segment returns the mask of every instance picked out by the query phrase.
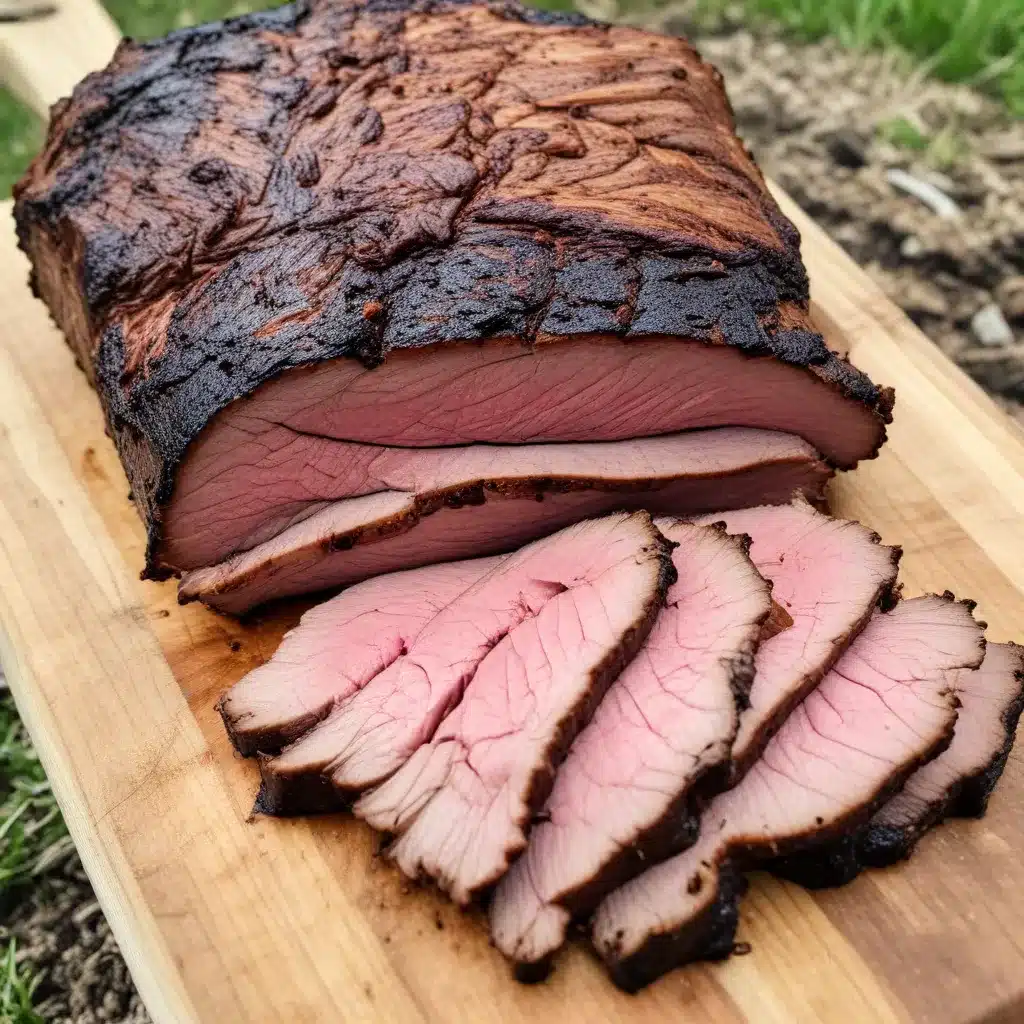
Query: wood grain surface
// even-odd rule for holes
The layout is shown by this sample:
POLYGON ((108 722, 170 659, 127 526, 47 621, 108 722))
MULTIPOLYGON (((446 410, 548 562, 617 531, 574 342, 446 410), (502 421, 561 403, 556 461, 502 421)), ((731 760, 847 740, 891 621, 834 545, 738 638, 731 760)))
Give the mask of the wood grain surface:
MULTIPOLYGON (((97 891, 147 1006, 157 1022, 209 1021, 592 1022, 930 1022, 956 1024, 1024 1021, 1024 772, 1015 753, 986 820, 947 824, 926 839, 909 865, 867 874, 846 889, 812 896, 789 884, 758 876, 743 906, 740 936, 753 950, 722 965, 687 967, 633 998, 615 991, 583 947, 572 949, 548 984, 528 989, 514 983, 479 919, 461 914, 429 890, 408 891, 394 871, 375 858, 369 829, 343 816, 293 821, 247 820, 256 784, 254 767, 233 755, 213 706, 220 692, 271 653, 302 604, 246 627, 196 606, 177 607, 173 585, 138 582, 145 538, 94 396, 42 306, 28 294, 26 263, 14 244, 8 203, 0 209, 0 658, 97 891)), ((982 392, 941 355, 804 215, 779 195, 803 233, 819 326, 877 380, 897 387, 896 419, 881 457, 836 482, 835 510, 861 519, 906 549, 903 572, 908 593, 948 587, 976 599, 996 641, 1024 635, 1024 444, 1019 433, 982 392)), ((64 87, 67 68, 49 84, 29 70, 27 93, 49 103, 64 87)), ((93 6, 74 0, 61 9, 66 20, 93 6)))

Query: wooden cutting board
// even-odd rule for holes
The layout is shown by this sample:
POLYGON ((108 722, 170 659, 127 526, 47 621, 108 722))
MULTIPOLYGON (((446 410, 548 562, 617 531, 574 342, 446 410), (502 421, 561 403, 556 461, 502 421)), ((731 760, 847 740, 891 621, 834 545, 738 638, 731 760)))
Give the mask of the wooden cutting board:
MULTIPOLYGON (((0 211, 0 658, 95 887, 147 1006, 157 1022, 389 1021, 404 1024, 499 1022, 583 1024, 929 1021, 956 1024, 1024 1021, 1024 767, 1014 754, 986 820, 945 825, 927 837, 909 865, 867 874, 843 890, 815 895, 761 876, 744 902, 739 938, 753 950, 724 964, 681 969, 634 998, 615 991, 582 946, 571 949, 549 983, 531 989, 514 983, 479 919, 461 914, 429 890, 408 891, 392 869, 374 858, 370 830, 342 816, 285 822, 247 819, 256 785, 255 767, 233 755, 213 706, 220 692, 270 654, 301 608, 246 627, 195 606, 177 607, 174 586, 138 582, 145 540, 96 400, 47 314, 26 288, 27 264, 15 246, 8 203, 0 211)), ((882 296, 876 287, 798 210, 781 197, 803 234, 819 326, 875 379, 897 387, 896 419, 881 457, 835 483, 835 510, 861 519, 906 550, 902 574, 909 593, 948 587, 977 599, 993 640, 1024 637, 1024 436, 882 296)), ((29 69, 39 33, 20 48, 22 94, 40 108, 59 93, 29 69)), ((107 21, 92 19, 108 36, 78 49, 83 60, 102 63, 114 38, 107 21)), ((74 22, 64 24, 63 39, 76 38, 74 22)))

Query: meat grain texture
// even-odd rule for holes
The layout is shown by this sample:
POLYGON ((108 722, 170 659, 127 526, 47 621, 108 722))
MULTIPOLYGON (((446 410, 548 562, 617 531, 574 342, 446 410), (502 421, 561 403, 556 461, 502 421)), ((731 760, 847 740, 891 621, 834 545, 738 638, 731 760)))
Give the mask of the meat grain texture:
POLYGON ((954 671, 979 666, 985 649, 982 629, 971 616, 972 605, 946 597, 927 596, 903 602, 889 612, 876 614, 833 669, 788 718, 743 781, 716 799, 704 814, 699 842, 677 857, 665 861, 617 890, 597 909, 592 930, 594 944, 620 986, 634 991, 673 967, 694 959, 726 957, 731 952, 738 917, 737 903, 743 887, 737 870, 747 863, 814 846, 863 821, 921 765, 936 757, 952 740, 957 715, 954 671))
POLYGON ((720 76, 684 40, 519 7, 421 0, 311 1, 142 43, 123 43, 108 69, 90 76, 54 111, 46 146, 16 190, 19 240, 33 263, 32 279, 99 393, 149 535, 146 574, 154 578, 209 565, 269 539, 351 493, 351 475, 332 472, 354 443, 416 448, 487 443, 614 441, 728 424, 798 434, 838 467, 872 456, 883 441, 893 397, 828 350, 807 319, 807 282, 794 229, 780 212, 734 128, 720 76))
MULTIPOLYGON (((573 640, 582 659, 601 636, 610 645, 604 653, 618 665, 618 650, 634 651, 649 630, 673 571, 666 542, 646 512, 620 514, 577 524, 497 561, 490 572, 438 610, 403 653, 276 758, 263 760, 260 808, 276 813, 297 813, 332 806, 386 780, 435 735, 446 715, 456 707, 486 661, 515 659, 522 643, 540 659, 536 671, 543 670, 545 650, 560 651, 559 622, 576 619, 579 629, 573 640), (510 639, 520 626, 543 634, 510 639), (605 632, 590 628, 586 614, 596 617, 605 632), (621 634, 628 628, 636 630, 636 640, 621 634), (613 602, 611 587, 621 587, 619 598, 613 602), (615 606, 606 615, 605 602, 615 606), (547 630, 555 631, 548 643, 547 630)), ((581 676, 605 671, 599 658, 581 676)), ((612 679, 600 677, 592 685, 606 687, 612 679)), ((517 684, 529 689, 532 678, 517 684)))
POLYGON ((1016 644, 988 644, 982 665, 978 669, 957 671, 953 683, 960 705, 953 742, 942 754, 913 774, 902 789, 859 828, 853 829, 825 847, 784 858, 775 865, 776 872, 811 889, 846 884, 866 868, 887 866, 910 856, 923 834, 946 817, 982 817, 1007 762, 1024 704, 1024 651, 1016 644))
POLYGON ((559 765, 580 728, 588 722, 610 686, 643 647, 676 577, 668 543, 644 512, 590 521, 559 534, 545 570, 556 569, 560 560, 578 576, 535 613, 511 629, 479 664, 457 706, 392 776, 355 805, 354 813, 377 828, 399 836, 387 852, 411 878, 430 877, 463 906, 495 885, 524 847, 533 814, 545 804, 559 765))
MULTIPOLYGON (((369 494, 333 502, 273 537, 216 565, 185 573, 178 594, 183 603, 199 600, 222 611, 241 614, 271 598, 334 587, 380 573, 448 559, 469 557, 509 549, 586 517, 627 508, 682 515, 765 502, 786 502, 796 493, 820 504, 832 472, 809 444, 792 434, 744 428, 722 428, 631 441, 403 450, 403 468, 428 475, 364 485, 369 494)), ((391 452, 373 448, 380 462, 391 452)))
POLYGON ((498 559, 478 559, 386 575, 349 589, 305 612, 296 628, 287 633, 269 661, 254 669, 222 696, 218 706, 233 746, 244 755, 274 752, 298 738, 327 716, 332 709, 399 658, 438 613, 496 566, 498 559))
POLYGON ((790 621, 764 639, 757 651, 754 679, 732 751, 734 781, 740 779, 793 709, 820 681, 862 629, 879 603, 891 600, 902 550, 881 544, 879 536, 858 523, 829 517, 814 510, 806 502, 798 501, 788 506, 752 508, 714 515, 702 521, 722 520, 730 531, 749 535, 751 542, 750 554, 757 569, 772 582, 773 601, 785 611, 790 621))
POLYGON ((730 778, 732 745, 754 676, 754 656, 762 626, 772 610, 771 585, 759 574, 747 555, 750 538, 728 536, 721 525, 710 527, 659 518, 656 526, 676 546, 672 557, 678 576, 646 645, 616 681, 570 750, 527 848, 499 885, 490 907, 491 934, 498 948, 516 962, 518 976, 533 979, 544 974, 549 960, 564 941, 571 915, 591 911, 605 894, 651 864, 682 850, 695 839, 700 800, 724 787, 730 778))

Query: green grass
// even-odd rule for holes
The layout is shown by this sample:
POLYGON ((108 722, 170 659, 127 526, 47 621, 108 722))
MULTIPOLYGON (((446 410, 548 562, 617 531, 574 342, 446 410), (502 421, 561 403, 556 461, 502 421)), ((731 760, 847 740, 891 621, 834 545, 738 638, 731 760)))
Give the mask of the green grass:
MULTIPOLYGON (((0 689, 0 918, 26 887, 67 857, 71 842, 45 774, 7 689, 0 689)), ((31 1009, 36 980, 17 964, 15 944, 12 939, 0 959, 0 1024, 41 1024, 41 1018, 31 1009)))
POLYGON ((42 127, 34 115, 5 90, 0 89, 0 197, 8 196, 14 183, 19 177, 41 144, 43 135, 42 127))
POLYGON ((45 774, 9 694, 4 692, 0 700, 0 906, 9 902, 19 889, 25 886, 67 855, 70 842, 62 817, 45 774))
POLYGON ((190 3, 179 5, 168 0, 104 0, 104 5, 125 35, 142 39, 162 35, 170 30, 239 15, 273 5, 275 0, 264 2, 245 0, 194 0, 190 3))
POLYGON ((0 1024, 43 1024, 43 1019, 33 1010, 33 997, 38 979, 21 969, 16 960, 16 945, 12 939, 4 955, 0 960, 0 1024))
MULTIPOLYGON (((1013 112, 1024 115, 1024 0, 738 0, 739 6, 748 16, 774 19, 800 38, 814 39, 832 36, 848 47, 863 49, 897 46, 922 62, 934 76, 950 81, 971 83, 1001 94, 1013 112)), ((698 7, 713 14, 736 0, 699 0, 698 7)))

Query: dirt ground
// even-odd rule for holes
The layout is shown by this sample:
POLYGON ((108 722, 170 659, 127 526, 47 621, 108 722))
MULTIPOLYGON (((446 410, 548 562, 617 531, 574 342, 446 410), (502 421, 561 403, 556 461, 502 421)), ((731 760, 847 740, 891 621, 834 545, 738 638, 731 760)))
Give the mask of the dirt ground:
MULTIPOLYGON (((1012 122, 1001 106, 970 89, 923 80, 894 55, 854 55, 829 42, 807 47, 725 25, 697 39, 702 50, 725 74, 741 131, 764 166, 864 266, 935 342, 996 397, 1024 428, 1024 124, 1012 122)), ((139 1024, 148 1020, 76 856, 72 854, 57 873, 16 908, 0 935, 15 934, 25 960, 44 976, 38 992, 39 1011, 46 1020, 87 1024, 100 1021, 139 1024)), ((687 31, 685 14, 668 10, 656 18, 668 30, 687 31)))

